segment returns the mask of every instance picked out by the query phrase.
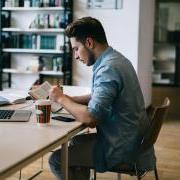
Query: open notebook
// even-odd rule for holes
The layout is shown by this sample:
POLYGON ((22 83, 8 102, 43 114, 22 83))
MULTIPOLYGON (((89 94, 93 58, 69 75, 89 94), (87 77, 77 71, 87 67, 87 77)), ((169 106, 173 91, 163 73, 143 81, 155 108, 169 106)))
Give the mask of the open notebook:
MULTIPOLYGON (((28 92, 30 96, 37 100, 38 99, 48 99, 49 97, 49 92, 52 87, 51 84, 46 81, 38 87, 32 90, 31 90, 28 92)), ((62 106, 60 104, 53 101, 52 100, 51 105, 52 112, 57 112, 61 110, 62 108, 62 106)))
POLYGON ((4 92, 2 91, 0 94, 0 105, 10 104, 14 104, 23 103, 26 101, 26 97, 22 95, 14 94, 16 93, 4 92))

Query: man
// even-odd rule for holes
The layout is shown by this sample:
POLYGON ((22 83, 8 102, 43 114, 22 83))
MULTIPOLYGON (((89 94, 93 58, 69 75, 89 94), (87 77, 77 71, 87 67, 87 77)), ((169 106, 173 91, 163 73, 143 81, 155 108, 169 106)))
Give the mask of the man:
MULTIPOLYGON (((89 17, 84 17, 70 24, 66 29, 66 34, 70 39, 75 58, 88 66, 93 65, 92 91, 91 95, 75 97, 70 97, 66 95, 57 87, 53 87, 50 93, 50 98, 59 103, 76 118, 76 120, 85 124, 90 127, 96 127, 97 133, 76 136, 72 141, 69 147, 69 178, 75 180, 85 180, 89 178, 89 169, 94 168, 99 172, 104 172, 110 170, 115 167, 125 167, 131 169, 142 170, 153 169, 155 159, 153 147, 141 154, 136 154, 142 135, 148 127, 149 123, 146 114, 143 97, 135 71, 129 60, 128 60, 121 54, 108 45, 104 30, 100 22, 96 19, 89 17)), ((60 150, 56 150, 51 156, 49 161, 52 172, 56 175, 57 179, 61 179, 60 164, 60 150)))

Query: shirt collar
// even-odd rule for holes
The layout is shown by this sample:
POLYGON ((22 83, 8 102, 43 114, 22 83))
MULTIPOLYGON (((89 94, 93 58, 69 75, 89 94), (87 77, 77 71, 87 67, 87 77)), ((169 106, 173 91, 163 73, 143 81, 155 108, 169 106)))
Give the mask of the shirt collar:
POLYGON ((93 66, 93 71, 97 70, 96 69, 100 64, 102 60, 103 58, 104 60, 104 57, 110 53, 113 49, 110 45, 100 56, 101 57, 97 58, 95 64, 93 66))

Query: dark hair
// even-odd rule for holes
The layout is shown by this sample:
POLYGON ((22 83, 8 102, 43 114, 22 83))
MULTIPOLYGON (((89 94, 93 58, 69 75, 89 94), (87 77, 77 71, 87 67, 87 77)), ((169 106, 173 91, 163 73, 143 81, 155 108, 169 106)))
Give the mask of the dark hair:
POLYGON ((90 37, 96 40, 97 42, 102 43, 107 43, 106 35, 103 27, 99 20, 96 19, 91 17, 84 17, 82 18, 77 20, 68 25, 65 31, 66 35, 70 38, 73 37, 77 39, 79 41, 83 43, 84 43, 87 37, 90 37))

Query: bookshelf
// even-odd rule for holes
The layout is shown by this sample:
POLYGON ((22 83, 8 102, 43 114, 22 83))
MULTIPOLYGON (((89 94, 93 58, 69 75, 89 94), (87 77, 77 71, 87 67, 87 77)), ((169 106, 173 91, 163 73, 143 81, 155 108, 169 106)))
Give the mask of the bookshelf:
POLYGON ((156 3, 155 25, 154 47, 153 68, 153 85, 158 86, 180 86, 180 19, 180 10, 179 12, 180 6, 180 1, 174 0, 173 1, 167 0, 157 0, 156 3))
POLYGON ((4 0, 0 2, 0 11, 1 15, 0 20, 1 24, 0 25, 0 51, 1 55, 0 60, 0 90, 2 90, 4 86, 12 87, 13 76, 16 75, 22 76, 24 73, 24 77, 28 75, 35 75, 36 77, 34 81, 38 78, 41 84, 47 78, 55 78, 66 86, 72 83, 72 54, 69 41, 65 36, 64 32, 66 25, 72 22, 73 10, 73 0, 34 0, 27 2, 29 0, 11 0, 13 1, 4 0), (35 63, 32 65, 33 58, 35 63))

